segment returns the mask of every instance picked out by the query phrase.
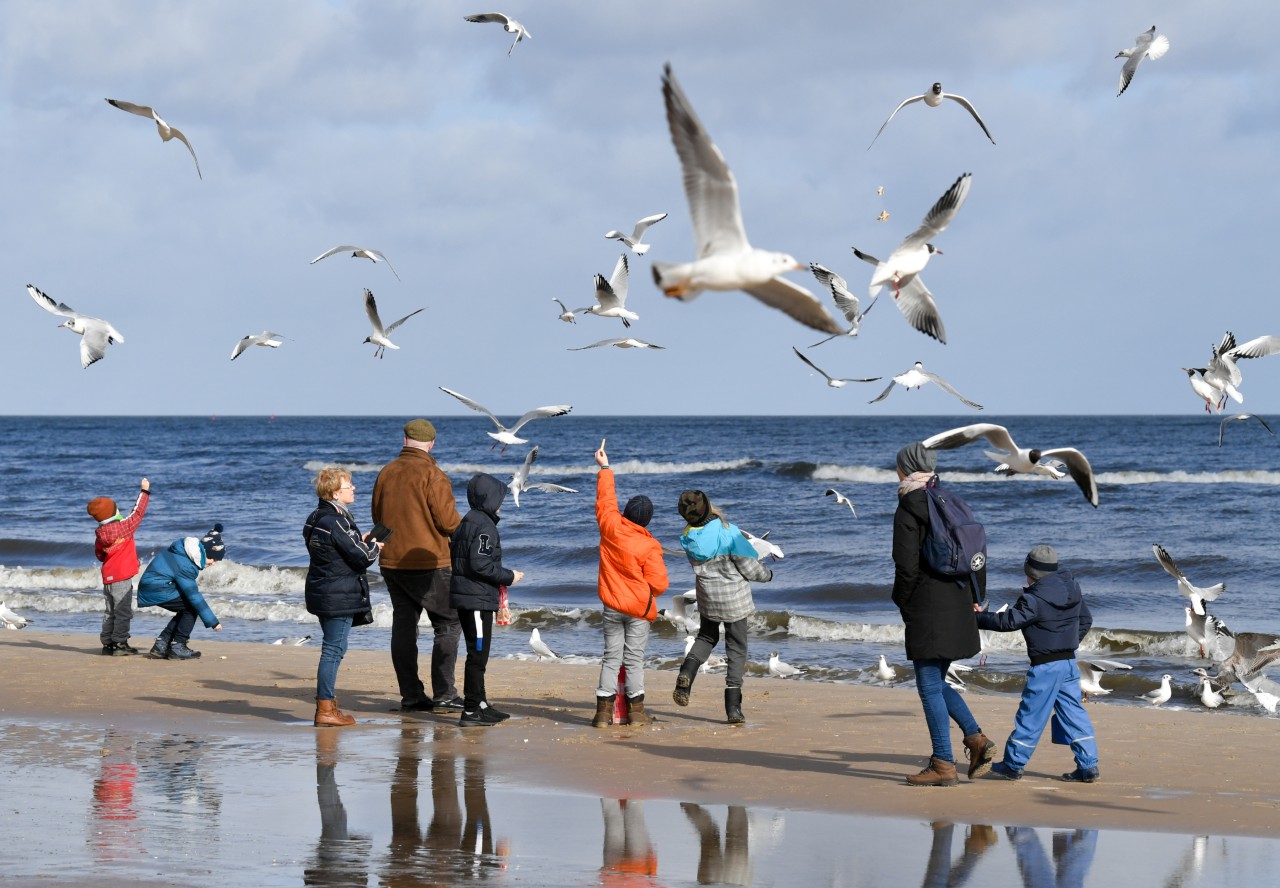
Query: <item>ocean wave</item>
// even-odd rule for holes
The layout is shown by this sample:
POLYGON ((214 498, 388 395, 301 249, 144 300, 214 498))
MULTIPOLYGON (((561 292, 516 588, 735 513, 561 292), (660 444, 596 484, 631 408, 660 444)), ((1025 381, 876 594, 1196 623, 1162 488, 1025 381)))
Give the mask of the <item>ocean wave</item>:
POLYGON ((341 466, 353 474, 379 473, 385 464, 378 464, 355 462, 347 462, 340 460, 311 460, 304 463, 302 467, 305 471, 318 473, 323 468, 333 465, 341 466))
MULTIPOLYGON (((1161 471, 1121 471, 1096 473, 1098 484, 1129 485, 1170 484, 1240 484, 1270 486, 1280 485, 1280 472, 1263 470, 1227 470, 1215 472, 1161 471)), ((860 465, 815 464, 803 462, 780 463, 775 469, 778 474, 810 478, 821 481, 839 481, 874 484, 897 483, 896 472, 879 467, 860 465)), ((1043 476, 1022 474, 1006 477, 990 472, 949 471, 944 468, 941 473, 944 483, 966 484, 977 483, 1047 483, 1043 476)), ((1063 478, 1060 483, 1070 484, 1070 478, 1063 478)))
POLYGON ((100 592, 103 587, 100 567, 39 569, 18 567, 10 568, 0 565, 0 588, 9 589, 54 589, 74 592, 94 590, 100 592))
MULTIPOLYGON (((198 583, 203 593, 213 592, 249 596, 273 596, 292 595, 302 597, 305 583, 306 567, 256 567, 225 560, 215 568, 201 573, 198 583)), ((0 589, 50 590, 56 593, 91 591, 102 591, 101 571, 98 567, 74 568, 8 568, 0 565, 0 589)), ((134 578, 135 590, 138 581, 134 578)))

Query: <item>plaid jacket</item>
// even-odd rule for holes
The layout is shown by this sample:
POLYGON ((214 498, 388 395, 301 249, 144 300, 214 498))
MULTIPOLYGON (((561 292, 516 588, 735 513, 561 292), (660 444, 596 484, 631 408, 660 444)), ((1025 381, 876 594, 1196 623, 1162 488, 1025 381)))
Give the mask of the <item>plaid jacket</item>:
POLYGON ((120 520, 110 520, 99 525, 95 534, 95 556, 103 563, 102 574, 104 583, 122 582, 137 575, 139 567, 134 540, 134 534, 145 514, 149 501, 149 492, 143 489, 139 494, 133 510, 129 516, 120 520))
POLYGON ((699 615, 705 619, 721 622, 735 622, 755 614, 750 582, 769 582, 773 573, 752 555, 736 554, 744 549, 752 551, 736 527, 729 525, 725 526, 717 519, 701 528, 688 528, 682 538, 682 546, 690 556, 690 563, 694 571, 699 615), (712 555, 704 560, 693 557, 693 552, 712 555))

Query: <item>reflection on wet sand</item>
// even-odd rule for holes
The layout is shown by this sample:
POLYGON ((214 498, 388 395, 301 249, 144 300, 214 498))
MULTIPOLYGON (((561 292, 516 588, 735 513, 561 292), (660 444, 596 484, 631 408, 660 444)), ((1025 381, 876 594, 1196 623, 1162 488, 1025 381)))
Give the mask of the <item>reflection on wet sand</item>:
POLYGON ((316 791, 320 814, 321 832, 313 854, 303 871, 304 884, 322 886, 364 886, 368 884, 369 858, 372 843, 369 835, 353 834, 348 829, 347 814, 342 802, 336 777, 340 732, 332 729, 320 729, 315 732, 316 780, 316 791))
POLYGON ((963 851, 959 859, 952 862, 952 847, 955 824, 947 821, 937 821, 932 824, 933 836, 925 874, 922 884, 923 888, 958 888, 968 881, 980 856, 999 841, 993 826, 976 824, 967 826, 963 851))
POLYGON ((617 888, 640 888, 657 884, 653 877, 657 875, 658 857, 646 826, 643 801, 635 800, 601 798, 600 802, 604 825, 603 861, 600 871, 600 884, 617 888))
POLYGON ((95 862, 102 863, 133 858, 145 852, 135 795, 138 771, 133 739, 120 735, 115 729, 108 729, 104 737, 98 775, 94 778, 89 840, 95 862))
POLYGON ((680 807, 698 832, 700 847, 697 879, 700 884, 750 885, 752 881, 752 870, 749 851, 749 823, 747 809, 742 806, 729 805, 726 818, 723 850, 721 844, 719 827, 711 816, 702 806, 690 803, 682 803, 680 807))
POLYGON ((1052 839, 1052 867, 1036 831, 1026 827, 1006 827, 1006 833, 1014 849, 1024 888, 1082 888, 1095 856, 1097 843, 1097 830, 1054 831, 1052 839))

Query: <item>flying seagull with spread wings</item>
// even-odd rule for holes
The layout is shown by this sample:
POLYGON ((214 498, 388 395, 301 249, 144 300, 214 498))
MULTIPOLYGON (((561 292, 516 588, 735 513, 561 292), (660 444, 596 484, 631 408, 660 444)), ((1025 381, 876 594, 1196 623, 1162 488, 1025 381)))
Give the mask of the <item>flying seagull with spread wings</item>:
POLYGON ((457 399, 466 406, 489 417, 497 428, 498 432, 485 432, 496 442, 491 449, 501 443, 504 451, 508 445, 527 443, 527 439, 518 438, 516 434, 525 424, 535 419, 565 415, 571 411, 571 405, 555 405, 536 408, 524 414, 509 428, 503 425, 492 411, 469 398, 457 392, 444 387, 439 387, 441 391, 457 399))
POLYGON ((949 99, 959 104, 967 110, 982 129, 992 144, 996 144, 994 139, 971 102, 962 96, 944 92, 940 82, 934 82, 927 93, 908 98, 899 104, 882 125, 867 150, 871 147, 893 118, 900 110, 910 104, 923 101, 928 107, 937 107, 942 104, 945 99, 949 99))
POLYGON ((1066 475, 1048 461, 1056 461, 1064 465, 1086 498, 1096 508, 1098 504, 1098 492, 1095 478, 1089 462, 1082 452, 1073 448, 1036 449, 1018 447, 1005 427, 991 423, 977 423, 949 430, 925 439, 922 443, 924 447, 937 450, 947 450, 957 448, 983 437, 997 450, 983 452, 999 464, 994 471, 1006 475, 1032 473, 1060 479, 1066 475))
POLYGON ((384 328, 379 315, 374 295, 369 289, 364 289, 364 303, 366 312, 372 328, 372 334, 364 339, 362 343, 371 343, 377 346, 373 354, 380 359, 384 356, 386 349, 399 350, 399 346, 395 345, 389 338, 390 334, 410 318, 424 310, 420 308, 399 319, 384 328))
POLYGON ((352 258, 365 258, 375 263, 381 262, 385 263, 399 281, 399 275, 384 254, 377 250, 349 245, 341 245, 331 248, 312 260, 308 264, 314 264, 330 256, 344 252, 351 252, 352 258))
POLYGON ((105 99, 110 105, 124 111, 153 120, 156 124, 158 132, 163 142, 167 142, 176 138, 186 146, 192 157, 196 167, 199 179, 202 179, 202 175, 196 154, 187 137, 179 130, 163 120, 153 108, 120 100, 110 99, 105 99))
POLYGON ((57 302, 34 286, 28 283, 27 290, 35 302, 47 311, 68 320, 57 326, 66 328, 82 336, 80 347, 82 368, 86 368, 102 359, 109 344, 124 344, 124 337, 109 322, 78 313, 65 304, 57 302))

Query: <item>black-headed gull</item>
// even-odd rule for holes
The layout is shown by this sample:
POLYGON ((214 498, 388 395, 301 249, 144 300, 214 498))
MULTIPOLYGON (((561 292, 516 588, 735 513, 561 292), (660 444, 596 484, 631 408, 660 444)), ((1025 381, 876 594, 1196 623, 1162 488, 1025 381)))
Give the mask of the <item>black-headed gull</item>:
POLYGON ((781 547, 768 540, 770 530, 757 537, 746 531, 741 531, 744 537, 756 551, 759 561, 769 556, 779 561, 785 557, 781 547))
POLYGON ((1234 334, 1228 331, 1219 345, 1213 349, 1213 357, 1208 368, 1202 373, 1205 382, 1224 393, 1219 399, 1218 406, 1220 411, 1228 395, 1239 403, 1244 401, 1238 387, 1242 384, 1242 375, 1236 362, 1241 359, 1264 357, 1280 352, 1280 336, 1271 335, 1261 336, 1240 345, 1236 344, 1234 334))
POLYGON ((262 334, 250 334, 245 336, 237 342, 233 349, 230 360, 234 360, 252 346, 259 346, 277 348, 282 344, 282 338, 280 334, 265 330, 262 334))
POLYGON ((849 291, 847 283, 841 276, 820 264, 810 263, 810 268, 816 279, 828 289, 837 307, 850 325, 849 329, 829 336, 814 344, 810 349, 840 336, 856 337, 859 333, 861 321, 878 300, 872 299, 865 310, 859 311, 860 300, 849 291))
POLYGON ((877 397, 868 403, 876 403, 885 399, 891 392, 895 385, 901 385, 909 391, 913 388, 917 389, 927 383, 932 382, 944 391, 959 399, 968 406, 978 410, 983 409, 982 405, 969 400, 963 396, 952 386, 936 374, 924 370, 921 362, 917 361, 912 368, 894 377, 889 386, 877 397))
POLYGON ((929 241, 947 228, 964 202, 970 189, 972 174, 964 172, 935 203, 926 215, 920 227, 901 242, 886 259, 877 264, 870 281, 868 295, 874 298, 885 284, 892 284, 895 300, 901 299, 902 288, 909 284, 927 264, 932 254, 940 251, 929 241))
POLYGON ((109 98, 105 100, 112 106, 124 111, 153 120, 156 124, 159 135, 164 142, 176 138, 186 146, 192 157, 196 167, 199 179, 202 179, 202 175, 196 154, 188 139, 180 130, 171 126, 158 115, 155 110, 149 107, 109 98))
POLYGON ((621 318, 624 327, 630 328, 630 320, 639 320, 639 315, 626 309, 625 305, 628 294, 629 265, 625 252, 620 257, 608 282, 601 274, 596 274, 594 278, 596 297, 596 303, 589 307, 580 310, 581 312, 607 318, 621 318))
POLYGON ((829 488, 824 491, 824 496, 834 496, 836 505, 843 505, 848 507, 856 519, 856 510, 853 502, 837 490, 829 488))
POLYGON ((558 298, 552 297, 552 301, 556 302, 560 306, 561 310, 558 319, 566 323, 576 324, 576 319, 575 312, 571 310, 558 298))
POLYGON ((803 670, 781 660, 778 651, 773 651, 770 656, 767 669, 769 674, 776 677, 786 678, 801 674, 803 670))
POLYGON ((66 328, 82 336, 80 351, 82 368, 86 368, 102 359, 109 344, 124 344, 124 337, 109 322, 80 314, 63 303, 57 302, 33 285, 27 284, 27 290, 35 302, 47 311, 68 320, 57 326, 66 328))
POLYGON ((671 601, 671 607, 658 612, 662 616, 684 631, 690 638, 700 629, 700 622, 697 617, 696 598, 696 590, 690 590, 682 594, 673 595, 671 601))
POLYGON ((26 627, 30 620, 17 614, 3 603, 0 603, 0 623, 3 623, 6 629, 21 629, 26 627))
MULTIPOLYGON (((935 299, 918 274, 901 285, 895 294, 894 303, 912 327, 946 345, 946 332, 935 299)), ((858 258, 878 268, 880 263, 877 258, 854 247, 853 251, 858 258)))
POLYGON ((529 640, 529 646, 535 652, 540 660, 545 657, 551 659, 558 659, 557 655, 551 650, 541 638, 539 630, 535 627, 532 631, 529 640))
POLYGON ((1152 549, 1157 561, 1166 572, 1177 580, 1179 591, 1190 600, 1192 608, 1196 614, 1203 616, 1206 612, 1204 601, 1215 601, 1226 589, 1225 583, 1219 583, 1209 587, 1198 587, 1192 584, 1178 566, 1170 554, 1160 544, 1153 544, 1152 549))
POLYGON ((583 350, 608 346, 625 349, 631 348, 664 350, 665 347, 632 337, 624 337, 601 340, 581 347, 572 347, 565 350, 583 350))
POLYGON ((887 683, 896 680, 897 675, 895 669, 887 663, 886 657, 882 654, 879 658, 879 662, 876 671, 876 678, 882 682, 887 683))
POLYGON ((840 388, 851 382, 860 382, 864 383, 878 381, 883 377, 865 378, 833 378, 815 364, 801 352, 793 346, 793 352, 808 366, 825 378, 827 386, 834 388, 840 388))
POLYGON ((1156 35, 1155 25, 1135 38, 1135 46, 1119 51, 1114 58, 1126 58, 1119 80, 1117 98, 1127 89, 1139 65, 1144 58, 1155 60, 1163 56, 1169 49, 1169 39, 1164 35, 1156 35))
POLYGON ((1199 697, 1203 705, 1209 708, 1217 708, 1225 702, 1225 696, 1215 688, 1212 679, 1200 669, 1200 678, 1199 697))
POLYGON ((536 408, 522 415, 510 429, 503 425, 494 413, 473 400, 459 393, 444 387, 439 387, 441 391, 457 399, 470 408, 488 416, 497 428, 498 432, 486 432, 487 435, 495 440, 495 447, 499 443, 503 445, 503 450, 510 445, 527 443, 527 439, 517 438, 516 433, 527 423, 535 419, 565 415, 571 411, 571 405, 555 405, 536 408))
POLYGON ((522 464, 514 473, 508 487, 512 494, 514 503, 517 508, 520 504, 519 500, 521 491, 532 489, 548 492, 577 493, 577 490, 559 485, 543 482, 531 482, 527 480, 531 467, 539 452, 539 446, 535 445, 527 454, 522 464))
POLYGON ((1220 423, 1218 443, 1219 447, 1223 446, 1223 436, 1225 428, 1228 423, 1236 421, 1246 421, 1249 419, 1256 419, 1263 427, 1266 431, 1274 436, 1274 432, 1264 419, 1254 414, 1246 413, 1238 413, 1226 416, 1220 423))
POLYGON ((1187 375, 1189 383, 1196 395, 1204 401, 1206 413, 1210 413, 1216 410, 1221 411, 1221 404, 1225 397, 1225 393, 1210 383, 1205 376, 1209 368, 1182 368, 1187 375))
MULTIPOLYGON (((700 673, 707 673, 715 669, 726 667, 727 662, 723 656, 711 653, 700 668, 700 673)), ((696 639, 696 634, 691 634, 686 636, 684 650, 684 656, 688 656, 696 639)))
POLYGON ((407 320, 425 309, 420 308, 399 319, 384 328, 379 315, 375 298, 371 291, 367 287, 364 291, 364 303, 367 316, 372 328, 372 334, 364 339, 363 343, 375 344, 376 348, 374 352, 375 357, 382 358, 386 349, 399 350, 399 346, 394 344, 389 338, 390 334, 407 320))
POLYGON ((516 45, 524 39, 531 39, 531 35, 525 27, 518 21, 502 13, 493 12, 465 16, 466 21, 474 23, 500 23, 506 32, 516 34, 515 39, 508 51, 509 57, 516 45))
POLYGON ((908 98, 898 105, 882 125, 867 150, 871 147, 893 118, 900 110, 910 104, 923 101, 928 107, 937 107, 947 99, 954 101, 966 109, 981 128, 993 145, 996 144, 994 139, 971 102, 962 96, 944 92, 940 82, 934 82, 927 93, 908 98))
POLYGON ((304 646, 312 640, 313 636, 309 634, 298 637, 283 637, 273 640, 270 644, 274 645, 289 646, 304 646))
POLYGON ((1171 699, 1172 693, 1171 684, 1172 676, 1169 674, 1164 674, 1161 679, 1161 684, 1157 689, 1147 692, 1141 696, 1154 706, 1159 706, 1171 699))
POLYGON ((365 258, 375 263, 384 262, 399 281, 400 279, 398 273, 382 252, 374 249, 348 245, 340 245, 327 250, 308 264, 314 264, 328 257, 339 253, 350 252, 353 258, 365 258))
POLYGON ((1018 447, 1005 427, 990 423, 977 423, 949 430, 925 439, 922 443, 926 448, 941 450, 955 449, 982 437, 998 450, 983 452, 998 463, 995 472, 1008 475, 1023 473, 1041 474, 1056 479, 1064 478, 1064 472, 1041 460, 1055 460, 1064 465, 1088 501, 1094 506, 1099 505, 1096 481, 1090 465, 1084 454, 1073 448, 1034 449, 1018 447))
POLYGON ((1116 661, 1100 659, 1096 660, 1076 660, 1080 674, 1080 686, 1086 701, 1090 695, 1101 696, 1113 693, 1110 689, 1102 687, 1100 683, 1102 678, 1108 671, 1123 670, 1131 670, 1132 666, 1116 661))
POLYGON ((807 268, 790 255, 751 247, 743 224, 736 181, 719 149, 712 141, 668 66, 664 67, 663 92, 670 132, 682 169, 684 185, 698 254, 695 261, 677 264, 654 262, 651 269, 655 283, 667 296, 689 301, 706 289, 726 291, 743 290, 802 323, 828 334, 844 332, 811 292, 779 276, 785 272, 807 268))
POLYGON ((962 663, 952 661, 949 665, 943 681, 959 693, 964 693, 967 688, 966 684, 962 678, 962 674, 972 671, 972 667, 962 663))
POLYGON ((648 228, 667 217, 667 212, 648 216, 641 219, 635 224, 632 234, 628 236, 617 230, 612 230, 603 235, 608 239, 620 240, 637 255, 644 255, 652 246, 641 241, 648 228))

